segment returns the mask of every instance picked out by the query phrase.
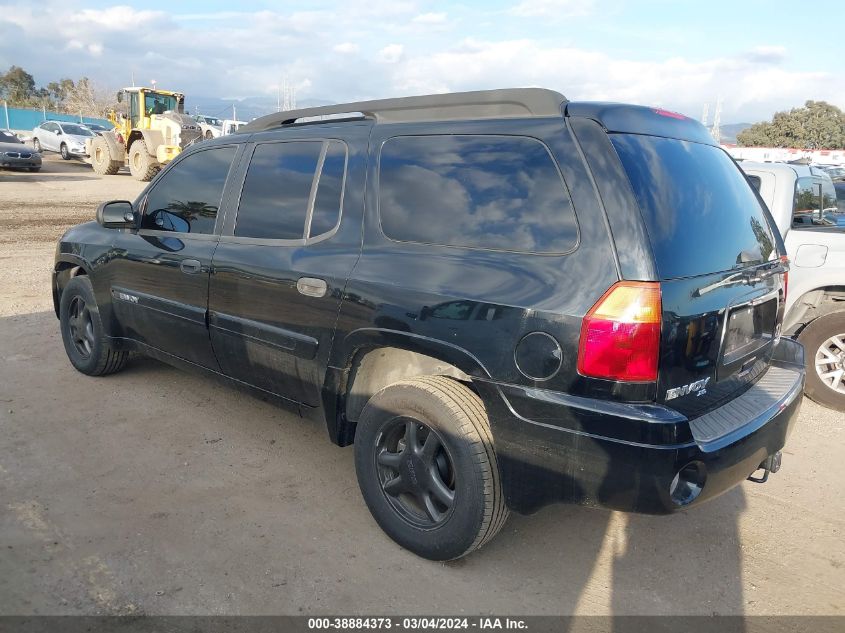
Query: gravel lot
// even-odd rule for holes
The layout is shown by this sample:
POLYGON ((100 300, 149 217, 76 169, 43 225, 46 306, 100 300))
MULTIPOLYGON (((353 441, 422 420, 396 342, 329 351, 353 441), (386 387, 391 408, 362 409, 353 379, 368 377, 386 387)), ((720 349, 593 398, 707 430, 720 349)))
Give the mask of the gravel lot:
POLYGON ((93 218, 97 203, 106 199, 133 199, 142 187, 127 174, 100 178, 85 165, 48 156, 39 174, 0 172, 0 377, 0 614, 429 614, 842 614, 845 609, 845 503, 844 416, 805 400, 799 424, 785 451, 783 469, 764 486, 747 483, 703 507, 669 517, 636 516, 567 506, 550 507, 532 517, 514 516, 490 546, 456 563, 440 564, 421 560, 394 545, 375 525, 357 491, 351 450, 332 447, 323 429, 243 393, 146 359, 135 359, 122 374, 93 380, 74 371, 65 357, 52 308, 48 278, 56 239, 72 224, 93 218))

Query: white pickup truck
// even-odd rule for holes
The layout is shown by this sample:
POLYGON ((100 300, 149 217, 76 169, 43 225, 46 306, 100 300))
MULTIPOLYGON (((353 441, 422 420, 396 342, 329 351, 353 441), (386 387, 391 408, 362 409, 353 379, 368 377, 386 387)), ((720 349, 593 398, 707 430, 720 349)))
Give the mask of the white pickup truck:
POLYGON ((805 393, 816 402, 845 412, 845 226, 836 226, 837 210, 836 192, 830 178, 824 171, 810 166, 779 163, 758 163, 743 161, 740 166, 769 208, 783 238, 791 264, 782 333, 795 337, 804 345, 807 364, 805 393))

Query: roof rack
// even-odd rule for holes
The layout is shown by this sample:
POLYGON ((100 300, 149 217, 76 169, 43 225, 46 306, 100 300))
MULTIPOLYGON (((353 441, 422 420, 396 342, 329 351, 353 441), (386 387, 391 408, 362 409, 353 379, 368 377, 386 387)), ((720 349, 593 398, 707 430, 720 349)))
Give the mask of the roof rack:
POLYGON ((551 90, 536 88, 505 89, 452 93, 385 99, 300 109, 280 112, 261 117, 240 128, 237 133, 251 133, 264 131, 296 123, 298 119, 334 115, 359 113, 380 123, 391 123, 446 120, 545 117, 561 116, 561 105, 568 100, 559 93, 551 90))

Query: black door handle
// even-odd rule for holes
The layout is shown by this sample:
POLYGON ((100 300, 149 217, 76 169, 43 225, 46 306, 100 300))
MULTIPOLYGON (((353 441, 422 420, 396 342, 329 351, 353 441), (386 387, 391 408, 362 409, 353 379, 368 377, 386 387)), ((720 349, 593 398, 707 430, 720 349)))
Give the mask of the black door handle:
POLYGON ((180 269, 183 273, 190 274, 194 274, 200 272, 202 268, 200 261, 193 259, 186 259, 181 261, 180 265, 180 269))

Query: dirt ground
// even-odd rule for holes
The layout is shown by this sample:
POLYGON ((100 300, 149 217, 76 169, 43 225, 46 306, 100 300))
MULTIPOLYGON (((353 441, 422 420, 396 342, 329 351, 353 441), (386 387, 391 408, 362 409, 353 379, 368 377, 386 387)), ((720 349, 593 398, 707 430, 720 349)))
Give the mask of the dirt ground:
POLYGON ((421 560, 389 541, 371 518, 357 490, 351 450, 331 446, 323 429, 251 396, 142 358, 114 377, 94 379, 75 372, 64 356, 48 282, 56 238, 70 225, 93 218, 97 203, 107 199, 133 199, 143 187, 126 174, 100 178, 84 165, 48 157, 41 174, 0 173, 0 417, 0 614, 485 614, 842 614, 845 609, 845 459, 845 417, 805 400, 799 423, 785 450, 783 469, 765 485, 746 483, 706 505, 671 517, 647 517, 565 506, 550 507, 531 517, 513 516, 500 535, 484 549, 455 563, 441 564, 421 560))

